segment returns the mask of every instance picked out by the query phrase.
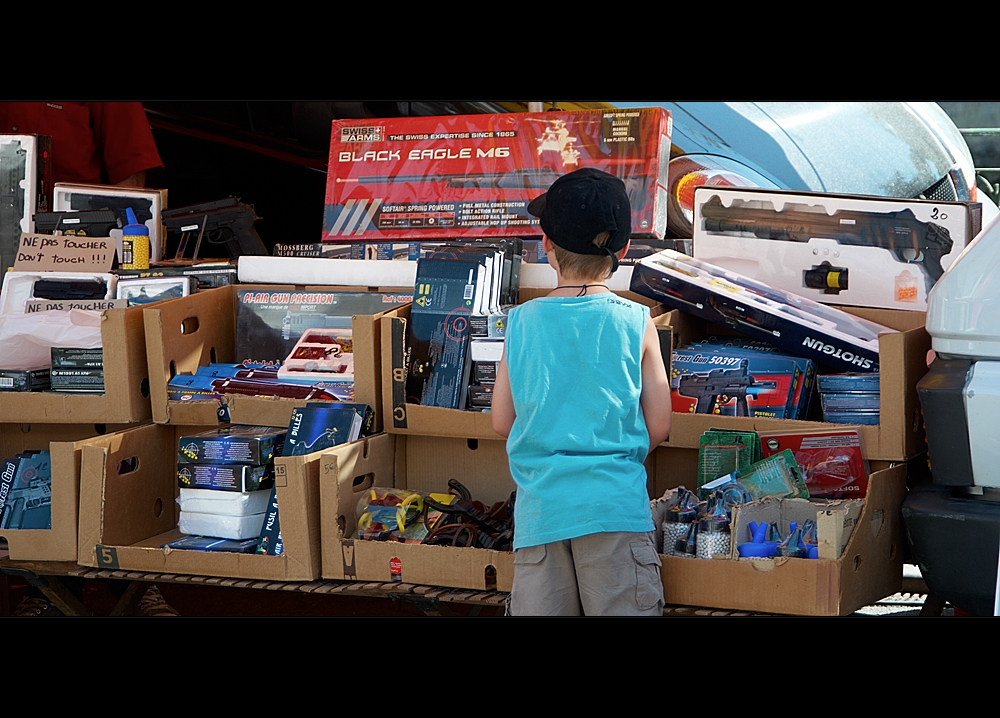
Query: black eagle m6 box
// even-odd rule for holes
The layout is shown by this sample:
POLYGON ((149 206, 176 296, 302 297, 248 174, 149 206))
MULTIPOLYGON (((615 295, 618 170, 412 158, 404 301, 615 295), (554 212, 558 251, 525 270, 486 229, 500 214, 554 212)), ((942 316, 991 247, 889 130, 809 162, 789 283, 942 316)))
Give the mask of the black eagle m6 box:
POLYGON ((527 212, 527 203, 547 190, 555 178, 584 167, 596 168, 618 176, 626 185, 633 212, 633 236, 662 239, 666 228, 667 176, 672 125, 669 112, 661 108, 434 117, 380 118, 334 121, 330 150, 322 241, 380 242, 491 237, 542 237, 538 220, 527 212))

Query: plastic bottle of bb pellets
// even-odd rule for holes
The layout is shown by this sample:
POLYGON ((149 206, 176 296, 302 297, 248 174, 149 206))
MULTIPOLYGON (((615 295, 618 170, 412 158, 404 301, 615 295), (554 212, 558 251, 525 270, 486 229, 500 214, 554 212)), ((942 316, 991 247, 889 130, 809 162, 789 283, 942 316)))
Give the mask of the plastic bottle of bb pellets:
POLYGON ((149 231, 145 225, 138 222, 132 208, 126 208, 126 212, 128 223, 123 229, 121 267, 125 269, 149 269, 150 250, 149 231))

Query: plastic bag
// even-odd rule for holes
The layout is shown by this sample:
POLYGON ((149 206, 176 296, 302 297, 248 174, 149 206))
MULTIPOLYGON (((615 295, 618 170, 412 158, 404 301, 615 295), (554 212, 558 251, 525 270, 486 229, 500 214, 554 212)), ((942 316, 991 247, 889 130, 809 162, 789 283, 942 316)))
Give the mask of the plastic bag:
POLYGON ((102 347, 101 328, 102 312, 75 309, 68 311, 47 311, 24 314, 0 315, 0 369, 25 370, 47 368, 51 365, 51 347, 98 348, 102 347))

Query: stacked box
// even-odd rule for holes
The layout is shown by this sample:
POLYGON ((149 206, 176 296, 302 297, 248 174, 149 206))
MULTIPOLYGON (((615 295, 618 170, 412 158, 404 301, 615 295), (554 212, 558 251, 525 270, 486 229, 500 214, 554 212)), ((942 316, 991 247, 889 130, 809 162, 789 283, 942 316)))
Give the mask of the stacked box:
POLYGON ((247 554, 164 547, 184 536, 177 528, 179 509, 169 510, 180 496, 176 472, 177 449, 181 436, 187 433, 183 428, 159 425, 132 428, 92 440, 82 448, 79 564, 115 569, 153 571, 268 580, 310 580, 320 577, 318 476, 321 453, 300 457, 280 457, 275 460, 275 491, 281 506, 284 552, 281 556, 247 554), (121 466, 133 467, 127 474, 119 471, 121 466))

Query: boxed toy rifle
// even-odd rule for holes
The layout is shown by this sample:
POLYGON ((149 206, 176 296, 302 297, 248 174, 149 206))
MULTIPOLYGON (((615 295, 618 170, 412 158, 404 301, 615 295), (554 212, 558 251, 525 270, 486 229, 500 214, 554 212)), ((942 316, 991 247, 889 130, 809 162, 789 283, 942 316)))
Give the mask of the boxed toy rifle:
POLYGON ((527 203, 544 192, 557 177, 584 167, 596 168, 618 176, 626 184, 633 212, 632 228, 636 236, 662 239, 666 228, 667 174, 672 126, 670 114, 661 108, 435 117, 383 118, 333 121, 322 240, 367 242, 415 239, 486 237, 541 237, 539 222, 527 212, 527 203))
POLYGON ((70 368, 85 369, 103 368, 103 350, 99 348, 83 348, 51 347, 51 366, 55 368, 66 369, 70 368))
POLYGON ((630 286, 632 291, 720 325, 728 326, 753 338, 766 340, 787 351, 838 371, 878 372, 878 335, 895 330, 851 315, 801 296, 770 287, 758 281, 670 250, 665 250, 641 260, 634 268, 630 286))
POLYGON ((972 226, 978 219, 967 203, 868 197, 712 187, 695 188, 694 257, 769 285, 822 303, 924 311, 929 290, 980 228, 972 226))
POLYGON ((349 400, 353 394, 353 381, 336 381, 336 375, 319 380, 305 379, 297 380, 293 373, 285 379, 279 378, 278 369, 271 367, 250 367, 244 364, 212 364, 199 367, 194 375, 177 375, 171 378, 168 384, 168 392, 186 394, 213 395, 217 397, 227 394, 238 394, 254 396, 274 396, 290 398, 323 399, 342 401, 349 400))
POLYGON ((0 194, 3 198, 4 211, 0 215, 0 274, 6 273, 16 260, 21 234, 36 232, 33 217, 36 213, 48 211, 51 205, 50 137, 43 135, 0 134, 0 194))
POLYGON ((508 239, 482 240, 474 242, 460 243, 453 242, 429 248, 422 253, 423 257, 447 259, 474 259, 487 266, 487 272, 490 282, 490 288, 486 295, 488 300, 482 314, 498 313, 502 307, 517 304, 519 297, 523 241, 519 238, 508 239))

